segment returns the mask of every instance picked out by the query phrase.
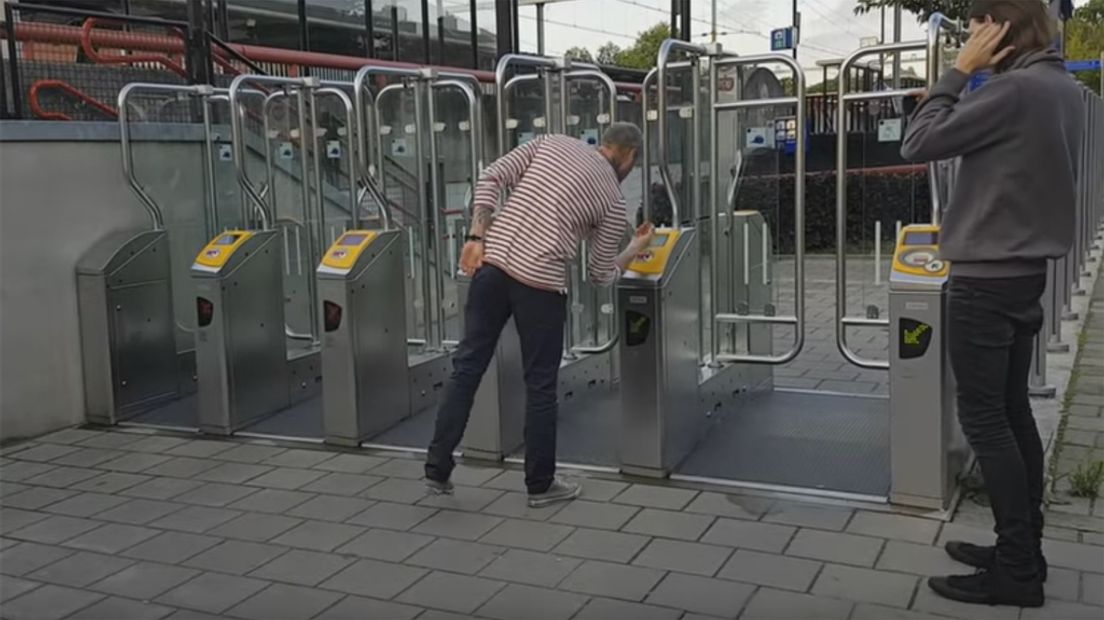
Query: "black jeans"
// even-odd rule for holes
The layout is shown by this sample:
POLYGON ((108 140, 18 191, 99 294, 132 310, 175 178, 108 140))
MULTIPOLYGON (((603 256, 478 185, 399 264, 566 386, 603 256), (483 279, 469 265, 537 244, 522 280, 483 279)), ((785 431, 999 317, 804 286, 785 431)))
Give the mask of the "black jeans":
POLYGON ((434 437, 429 447, 425 471, 428 478, 440 481, 448 479, 455 465, 452 454, 460 442, 468 421, 476 392, 494 352, 502 329, 512 314, 519 336, 526 387, 525 435, 525 481, 528 492, 532 494, 545 492, 553 480, 555 469, 558 372, 563 352, 563 335, 567 296, 521 284, 493 265, 485 265, 474 275, 465 309, 465 334, 453 358, 453 370, 437 413, 434 437))
POLYGON ((1028 380, 1035 337, 1043 325, 1043 310, 1039 302, 1046 285, 1045 273, 1035 276, 1001 279, 952 278, 949 299, 949 321, 950 357, 957 384, 958 417, 965 435, 978 460, 996 523, 996 563, 1016 577, 1027 578, 1035 575, 1043 528, 1043 449, 1028 397, 1028 380))

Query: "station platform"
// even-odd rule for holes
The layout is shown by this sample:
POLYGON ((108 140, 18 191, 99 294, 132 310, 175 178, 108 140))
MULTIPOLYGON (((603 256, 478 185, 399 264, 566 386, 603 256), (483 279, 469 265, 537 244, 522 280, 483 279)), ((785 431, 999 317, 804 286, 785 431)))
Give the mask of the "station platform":
MULTIPOLYGON (((461 465, 455 474, 456 492, 451 496, 428 496, 422 486, 420 457, 394 452, 305 449, 257 439, 210 439, 145 429, 68 429, 3 448, 0 466, 0 577, 4 618, 482 618, 506 620, 518 618, 974 618, 978 609, 938 599, 924 585, 925 575, 968 570, 947 558, 938 545, 951 538, 992 541, 984 515, 974 507, 952 522, 890 512, 883 506, 801 501, 781 495, 737 494, 563 470, 583 483, 582 499, 543 509, 527 508, 519 469, 461 465)), ((1104 547, 1087 533, 1054 526, 1044 547, 1052 567, 1046 607, 1019 615, 1019 609, 992 608, 992 617, 1101 618, 1104 547)))

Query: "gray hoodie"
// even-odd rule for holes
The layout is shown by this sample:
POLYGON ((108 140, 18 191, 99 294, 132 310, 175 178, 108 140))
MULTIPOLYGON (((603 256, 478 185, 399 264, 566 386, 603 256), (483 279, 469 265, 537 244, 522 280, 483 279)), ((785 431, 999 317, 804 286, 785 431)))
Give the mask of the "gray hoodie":
MULTIPOLYGON (((1051 48, 1026 54, 1017 59, 1008 71, 993 76, 983 87, 960 97, 970 78, 960 71, 950 70, 932 89, 914 113, 902 145, 902 156, 908 160, 926 162, 962 156, 956 183, 944 216, 941 246, 942 258, 951 261, 953 275, 984 278, 1006 278, 1040 273, 1046 270, 1046 259, 1064 256, 1070 249, 1074 236, 1078 158, 1084 126, 1083 88, 1070 77, 1059 54, 1051 48)), ((1096 175, 1102 171, 1084 171, 1096 175)))

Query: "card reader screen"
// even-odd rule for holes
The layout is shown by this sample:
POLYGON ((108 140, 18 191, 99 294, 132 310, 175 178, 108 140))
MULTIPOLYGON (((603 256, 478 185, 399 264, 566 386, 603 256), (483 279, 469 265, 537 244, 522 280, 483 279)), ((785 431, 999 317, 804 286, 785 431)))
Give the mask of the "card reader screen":
POLYGON ((924 245, 929 246, 938 245, 938 232, 909 232, 905 234, 904 241, 904 245, 911 246, 924 245))
POLYGON ((219 238, 216 243, 218 245, 233 245, 240 237, 240 235, 229 233, 219 238))
POLYGON ((346 234, 341 240, 339 245, 351 247, 360 246, 367 237, 367 235, 361 234, 346 234))
POLYGON ((669 234, 655 234, 650 243, 649 247, 656 248, 665 246, 669 237, 669 234))

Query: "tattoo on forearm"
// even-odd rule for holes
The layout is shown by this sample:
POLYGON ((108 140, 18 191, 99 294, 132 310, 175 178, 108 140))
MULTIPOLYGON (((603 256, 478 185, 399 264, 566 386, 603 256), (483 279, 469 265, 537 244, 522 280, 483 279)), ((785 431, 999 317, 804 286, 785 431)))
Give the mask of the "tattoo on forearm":
POLYGON ((493 213, 489 210, 479 210, 474 215, 473 222, 474 226, 477 230, 486 231, 491 225, 493 218, 493 213))

